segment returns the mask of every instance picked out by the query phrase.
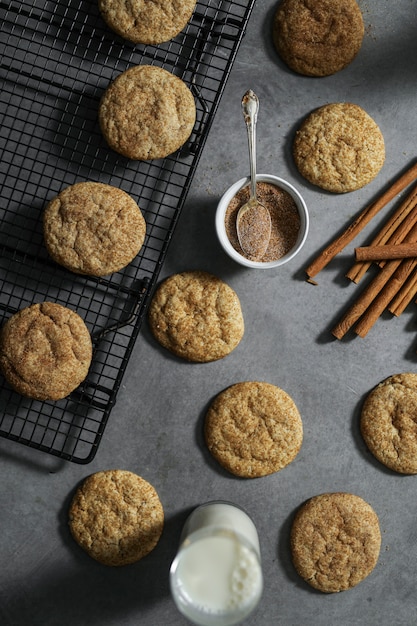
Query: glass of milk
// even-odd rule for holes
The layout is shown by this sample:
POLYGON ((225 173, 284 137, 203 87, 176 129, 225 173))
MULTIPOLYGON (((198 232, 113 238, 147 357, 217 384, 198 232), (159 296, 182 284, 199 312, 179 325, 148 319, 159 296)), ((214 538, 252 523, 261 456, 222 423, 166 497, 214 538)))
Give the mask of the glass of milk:
POLYGON ((239 623, 255 608, 261 597, 263 585, 258 534, 253 522, 243 509, 231 503, 222 501, 214 501, 197 507, 186 521, 181 537, 179 550, 171 566, 170 575, 170 585, 173 598, 178 608, 189 620, 200 626, 228 626, 239 623))

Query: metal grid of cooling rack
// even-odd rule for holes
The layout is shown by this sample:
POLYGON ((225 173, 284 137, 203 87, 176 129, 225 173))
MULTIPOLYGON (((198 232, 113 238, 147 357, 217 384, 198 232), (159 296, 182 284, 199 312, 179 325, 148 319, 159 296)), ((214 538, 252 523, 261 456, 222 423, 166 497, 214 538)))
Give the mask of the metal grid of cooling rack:
POLYGON ((0 286, 0 323, 25 306, 46 300, 55 301, 76 311, 84 320, 92 335, 94 348, 93 362, 86 381, 66 399, 56 402, 41 402, 27 399, 12 391, 4 380, 0 378, 0 436, 76 463, 88 463, 94 458, 114 403, 153 288, 156 282, 206 138, 255 1, 202 0, 198 2, 193 16, 183 32, 170 42, 156 46, 138 46, 123 40, 109 30, 100 17, 96 3, 82 0, 0 0, 0 286), (42 211, 47 201, 66 186, 84 180, 99 181, 122 188, 138 202, 147 223, 146 241, 137 258, 124 270, 104 279, 77 276, 54 264, 45 251, 42 234, 42 211), (140 64, 155 64, 181 77, 194 93, 198 118, 189 141, 180 151, 162 160, 146 162, 129 161, 108 149, 99 130, 97 116, 99 99, 111 80, 127 68, 140 64))

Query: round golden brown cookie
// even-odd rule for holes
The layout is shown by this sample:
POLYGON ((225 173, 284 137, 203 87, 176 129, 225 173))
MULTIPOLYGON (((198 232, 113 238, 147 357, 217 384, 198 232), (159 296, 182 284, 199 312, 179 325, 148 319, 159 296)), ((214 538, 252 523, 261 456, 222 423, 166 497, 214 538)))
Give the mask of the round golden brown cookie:
POLYGON ((154 0, 150 3, 143 0, 132 0, 128 2, 120 0, 98 0, 99 9, 104 20, 110 28, 123 38, 135 43, 150 44, 158 44, 168 41, 173 38, 184 29, 191 17, 196 4, 196 0, 154 0))
POLYGON ((90 334, 84 322, 78 314, 64 306, 49 301, 23 308, 7 320, 0 332, 0 367, 6 379, 15 390, 25 396, 40 400, 59 400, 69 395, 86 377, 91 363, 92 353, 92 344, 90 334))
POLYGON ((47 250, 55 261, 75 273, 97 276, 106 276, 123 268, 133 260, 142 247, 146 232, 146 224, 138 205, 127 193, 120 189, 109 185, 95 182, 81 182, 66 188, 50 201, 44 210, 43 221, 44 239, 47 250))
POLYGON ((349 493, 325 493, 311 498, 298 510, 292 525, 290 539, 293 563, 299 575, 314 588, 326 593, 343 591, 353 587, 365 579, 374 568, 378 560, 381 543, 381 536, 378 518, 371 506, 361 498, 349 493))
POLYGON ((302 175, 311 183, 331 192, 342 193, 356 190, 367 184, 378 174, 384 163, 385 157, 385 146, 383 136, 375 121, 358 105, 349 103, 335 103, 322 106, 311 113, 304 121, 296 133, 293 146, 293 154, 296 166, 302 175))
POLYGON ((204 362, 215 361, 228 355, 240 342, 244 333, 244 323, 239 298, 233 289, 217 277, 206 272, 190 271, 173 275, 160 284, 152 299, 149 310, 149 320, 151 331, 158 342, 177 356, 193 362, 204 362))
POLYGON ((403 373, 391 376, 375 387, 368 395, 362 408, 360 424, 362 436, 370 451, 377 460, 395 472, 406 474, 417 474, 417 373, 403 373))
POLYGON ((318 77, 331 75, 339 71, 351 63, 360 50, 364 34, 364 26, 361 12, 356 0, 282 0, 274 16, 273 29, 273 40, 277 51, 284 62, 293 70, 299 74, 318 77))
POLYGON ((121 566, 133 563, 148 555, 156 546, 162 533, 164 522, 164 511, 156 490, 144 479, 129 471, 117 469, 98 472, 87 477, 77 490, 72 500, 69 510, 69 527, 74 539, 92 558, 105 565, 112 566, 121 566))
POLYGON ((130 159, 147 160, 164 158, 179 149, 188 139, 193 129, 196 117, 196 105, 191 91, 181 79, 160 67, 145 65, 139 65, 126 70, 115 79, 103 94, 99 107, 99 121, 102 133, 108 144, 113 150, 130 159))
POLYGON ((293 461, 301 448, 303 436, 302 420, 293 399, 283 390, 271 384, 263 382, 242 382, 231 386, 219 394, 212 403, 206 415, 204 428, 207 447, 216 460, 228 471, 240 477, 251 478, 263 476, 279 471, 293 461))

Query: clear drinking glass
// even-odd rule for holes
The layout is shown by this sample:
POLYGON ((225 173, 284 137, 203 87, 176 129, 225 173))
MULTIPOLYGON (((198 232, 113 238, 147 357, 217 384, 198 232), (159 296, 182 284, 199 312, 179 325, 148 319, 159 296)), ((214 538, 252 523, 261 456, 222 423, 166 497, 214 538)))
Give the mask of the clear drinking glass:
POLYGON ((231 503, 223 501, 213 501, 197 507, 191 514, 184 525, 178 552, 171 566, 170 575, 170 583, 172 596, 180 612, 197 625, 202 626, 230 626, 238 623, 248 616, 258 603, 262 594, 263 582, 258 534, 253 522, 243 509, 231 503))

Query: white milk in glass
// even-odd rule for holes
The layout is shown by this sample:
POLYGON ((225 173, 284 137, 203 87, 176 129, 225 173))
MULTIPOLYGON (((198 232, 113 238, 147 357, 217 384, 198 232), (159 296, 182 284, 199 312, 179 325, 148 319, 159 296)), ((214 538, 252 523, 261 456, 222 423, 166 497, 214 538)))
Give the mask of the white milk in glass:
POLYGON ((194 623, 200 626, 228 626, 239 623, 255 608, 261 596, 263 585, 258 535, 252 520, 242 509, 231 503, 215 501, 198 507, 188 518, 183 530, 179 551, 171 567, 170 581, 173 598, 179 610, 194 623))

